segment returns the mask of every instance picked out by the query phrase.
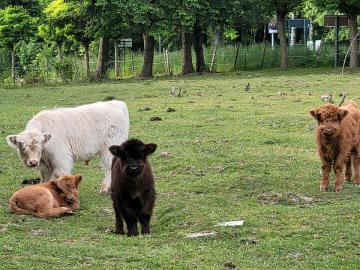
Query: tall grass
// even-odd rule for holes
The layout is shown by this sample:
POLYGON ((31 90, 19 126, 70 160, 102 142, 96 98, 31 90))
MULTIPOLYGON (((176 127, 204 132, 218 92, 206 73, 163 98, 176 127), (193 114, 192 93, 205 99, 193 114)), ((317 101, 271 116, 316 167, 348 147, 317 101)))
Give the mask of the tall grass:
MULTIPOLYGON (((215 57, 213 57, 214 47, 204 47, 204 55, 205 61, 208 67, 213 66, 212 71, 223 72, 227 72, 239 70, 249 70, 280 67, 280 48, 277 44, 273 49, 269 43, 259 43, 257 44, 233 46, 230 45, 217 48, 215 57), (211 62, 214 58, 214 63, 211 62)), ((334 62, 334 47, 332 43, 324 43, 319 50, 311 50, 303 45, 298 45, 288 48, 288 59, 289 67, 319 67, 332 66, 334 62)), ((154 52, 153 72, 155 76, 181 74, 182 66, 182 51, 175 51, 173 52, 168 52, 169 64, 169 71, 166 72, 165 60, 164 53, 154 52)), ((120 78, 127 78, 136 77, 140 74, 143 63, 143 53, 140 51, 134 52, 130 50, 120 52, 120 78)), ((26 83, 37 82, 37 81, 49 83, 61 81, 53 66, 54 59, 48 59, 46 67, 42 66, 31 70, 21 70, 19 78, 26 83)), ((84 58, 72 55, 65 60, 71 62, 72 70, 72 78, 69 79, 76 82, 87 81, 84 58)), ((0 76, 2 84, 11 83, 10 76, 10 67, 4 61, 0 68, 0 76)), ((114 63, 114 59, 109 59, 107 65, 108 67, 107 78, 112 79, 120 79, 115 77, 114 63)), ((90 67, 93 78, 96 70, 96 55, 92 55, 90 63, 90 67)), ((345 44, 340 48, 339 59, 342 64, 348 46, 345 44)), ((195 67, 195 54, 193 51, 193 64, 195 67)))

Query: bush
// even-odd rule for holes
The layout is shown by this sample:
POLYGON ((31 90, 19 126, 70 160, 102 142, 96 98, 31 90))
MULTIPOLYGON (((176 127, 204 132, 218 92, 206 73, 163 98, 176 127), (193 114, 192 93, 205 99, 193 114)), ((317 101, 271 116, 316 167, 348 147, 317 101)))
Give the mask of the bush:
POLYGON ((63 82, 67 83, 72 80, 74 73, 73 67, 71 61, 68 59, 63 59, 62 61, 56 60, 54 63, 54 67, 58 76, 60 77, 63 82))

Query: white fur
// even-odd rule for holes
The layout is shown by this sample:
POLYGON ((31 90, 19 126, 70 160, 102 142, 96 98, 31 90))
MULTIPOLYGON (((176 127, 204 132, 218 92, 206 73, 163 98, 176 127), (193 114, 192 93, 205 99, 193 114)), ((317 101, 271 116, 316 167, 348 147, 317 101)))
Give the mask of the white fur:
POLYGON ((129 124, 129 119, 127 107, 124 102, 112 100, 112 101, 95 103, 72 108, 62 108, 43 111, 39 113, 29 121, 24 131, 17 135, 11 135, 7 137, 8 144, 17 149, 25 164, 29 167, 30 157, 32 162, 36 162, 39 158, 39 165, 33 168, 40 171, 43 181, 47 181, 60 176, 70 174, 73 166, 73 161, 88 161, 96 155, 100 156, 103 169, 105 172, 105 178, 102 184, 101 191, 108 192, 111 180, 111 168, 112 156, 109 150, 110 145, 118 145, 124 142, 128 138, 129 124), (22 154, 25 151, 27 155, 22 154))

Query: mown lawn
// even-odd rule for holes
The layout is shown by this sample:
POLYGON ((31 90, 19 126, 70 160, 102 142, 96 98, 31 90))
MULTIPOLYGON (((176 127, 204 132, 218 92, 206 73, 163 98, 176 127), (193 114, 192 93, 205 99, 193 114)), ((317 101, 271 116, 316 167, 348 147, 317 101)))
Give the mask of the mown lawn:
POLYGON ((319 161, 315 150, 314 121, 307 111, 322 104, 320 97, 332 90, 336 103, 340 101, 339 92, 348 91, 348 98, 360 101, 360 72, 341 76, 337 70, 309 69, 297 69, 285 71, 273 70, 199 76, 162 78, 149 81, 134 81, 62 86, 47 86, 28 88, 0 89, 0 269, 233 269, 348 269, 358 269, 360 264, 360 188, 346 182, 342 193, 319 192, 319 161), (157 200, 152 223, 150 236, 132 238, 112 234, 115 220, 110 197, 99 194, 99 188, 103 177, 98 160, 91 161, 89 165, 77 162, 73 172, 84 174, 84 180, 81 185, 81 209, 72 216, 47 220, 11 214, 6 205, 12 193, 20 188, 22 179, 37 177, 35 173, 23 166, 15 152, 6 144, 5 137, 21 131, 29 119, 40 110, 65 106, 73 106, 102 100, 109 96, 115 96, 128 104, 131 125, 130 136, 158 144, 158 149, 150 159, 156 176, 157 200), (239 227, 216 227, 217 222, 245 219, 244 225, 239 227), (186 234, 195 232, 217 232, 215 237, 187 239, 186 234), (170 96, 172 87, 182 87, 181 97, 170 96), (160 116, 164 121, 149 121, 152 116, 160 116), (249 81, 251 88, 250 93, 243 90, 249 81), (165 112, 171 106, 176 112, 165 112), (140 111, 145 107, 150 107, 149 111, 140 111))

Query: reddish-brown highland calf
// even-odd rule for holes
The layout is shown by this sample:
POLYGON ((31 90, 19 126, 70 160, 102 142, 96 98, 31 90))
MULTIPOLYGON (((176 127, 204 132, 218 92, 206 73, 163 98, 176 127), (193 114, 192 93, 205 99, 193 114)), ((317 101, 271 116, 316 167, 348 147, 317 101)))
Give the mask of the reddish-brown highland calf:
POLYGON ((317 132, 316 136, 317 140, 317 148, 321 161, 321 165, 322 177, 320 187, 320 191, 325 191, 329 185, 329 175, 332 167, 336 176, 335 187, 335 192, 341 191, 345 178, 350 181, 352 175, 351 162, 353 163, 354 175, 353 182, 358 185, 360 182, 360 111, 356 106, 355 101, 350 101, 346 106, 338 107, 332 104, 326 104, 316 109, 312 109, 310 113, 318 122, 317 132), (346 165, 346 171, 344 176, 344 168, 346 165))
POLYGON ((16 214, 30 214, 39 217, 47 218, 52 217, 58 217, 64 215, 70 214, 79 209, 79 197, 78 186, 82 178, 82 175, 66 175, 45 183, 42 183, 31 186, 27 186, 14 193, 9 202, 9 209, 16 214))

